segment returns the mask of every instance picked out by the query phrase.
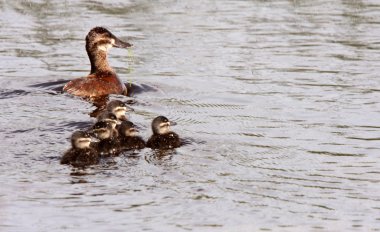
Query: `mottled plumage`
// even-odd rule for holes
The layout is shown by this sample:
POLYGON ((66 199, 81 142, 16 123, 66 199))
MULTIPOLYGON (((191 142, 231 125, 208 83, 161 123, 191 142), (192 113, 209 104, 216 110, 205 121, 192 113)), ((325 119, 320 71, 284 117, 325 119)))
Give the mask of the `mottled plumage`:
POLYGON ((169 149, 176 148, 180 146, 181 146, 181 140, 178 135, 170 130, 170 122, 166 117, 162 116, 157 116, 152 122, 152 128, 153 134, 149 139, 147 142, 147 147, 149 147, 153 149, 169 149))
POLYGON ((129 121, 123 121, 119 127, 118 126, 119 135, 118 139, 119 145, 120 150, 128 150, 141 149, 145 148, 145 141, 139 136, 138 135, 138 131, 133 123, 129 121))
POLYGON ((65 153, 61 159, 61 164, 70 164, 77 167, 82 166, 84 166, 96 164, 99 162, 99 153, 89 145, 91 145, 91 140, 90 136, 87 132, 79 131, 78 131, 73 133, 71 140, 72 148, 70 149, 66 152, 65 153))
POLYGON ((176 148, 181 146, 181 142, 179 137, 176 133, 172 132, 168 132, 170 133, 162 134, 154 134, 151 136, 147 142, 147 147, 154 149, 169 149, 176 148))
POLYGON ((108 122, 103 121, 99 121, 94 125, 92 129, 94 134, 99 140, 99 142, 93 143, 93 148, 102 156, 114 156, 119 154, 118 143, 117 138, 113 137, 113 132, 112 125, 108 122))

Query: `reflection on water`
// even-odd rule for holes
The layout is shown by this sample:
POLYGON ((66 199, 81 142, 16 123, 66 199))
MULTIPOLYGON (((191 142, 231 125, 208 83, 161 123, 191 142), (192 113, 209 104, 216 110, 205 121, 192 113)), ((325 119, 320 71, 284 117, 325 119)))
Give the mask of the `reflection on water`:
POLYGON ((380 65, 380 4, 375 0, 355 1, 210 1, 206 2, 178 1, 144 1, 78 2, 37 0, 33 1, 0 1, 1 16, 0 57, 1 156, 0 161, 0 230, 15 231, 71 230, 76 231, 100 230, 163 231, 271 231, 315 230, 320 231, 380 230, 379 170, 380 124, 379 118, 380 80, 377 76, 380 65), (99 165, 81 170, 59 165, 59 158, 68 147, 70 134, 75 130, 88 127, 93 121, 89 114, 98 108, 93 104, 57 91, 67 80, 86 75, 90 66, 84 46, 84 39, 89 29, 100 24, 134 44, 133 63, 126 51, 110 50, 109 61, 124 82, 134 84, 137 93, 131 96, 110 96, 133 104, 135 110, 130 119, 140 126, 145 140, 150 136, 150 122, 156 115, 164 115, 178 123, 174 130, 189 141, 186 146, 164 154, 145 149, 136 154, 125 154, 105 161, 99 165))

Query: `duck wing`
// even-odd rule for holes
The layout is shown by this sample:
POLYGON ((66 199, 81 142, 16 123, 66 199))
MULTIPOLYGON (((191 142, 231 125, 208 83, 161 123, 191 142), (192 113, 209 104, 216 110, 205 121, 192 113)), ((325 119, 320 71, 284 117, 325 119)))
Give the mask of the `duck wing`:
POLYGON ((105 76, 99 77, 91 77, 91 75, 87 77, 78 78, 70 81, 63 87, 63 91, 76 96, 85 97, 98 97, 105 96, 111 94, 124 94, 125 87, 120 82, 117 77, 109 76, 103 77, 105 76))

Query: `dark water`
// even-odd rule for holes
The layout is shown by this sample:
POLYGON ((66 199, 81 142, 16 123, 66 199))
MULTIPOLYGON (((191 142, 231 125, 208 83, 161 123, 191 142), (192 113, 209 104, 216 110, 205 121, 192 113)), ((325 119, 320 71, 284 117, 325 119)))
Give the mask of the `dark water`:
POLYGON ((0 1, 0 107, 1 111, 0 130, 0 231, 263 231, 380 231, 380 225, 380 1, 226 1, 113 1, 109 4, 98 1, 0 1), (143 138, 150 136, 149 125, 153 117, 162 114, 177 122, 175 131, 193 142, 170 153, 159 155, 147 149, 132 157, 122 156, 83 171, 60 165, 59 158, 69 146, 69 136, 74 131, 93 122, 88 114, 96 108, 89 103, 55 91, 62 81, 86 75, 91 68, 84 48, 84 38, 89 30, 96 25, 107 26, 114 34, 135 44, 131 52, 114 48, 110 52, 110 62, 124 82, 153 87, 159 91, 143 91, 133 97, 111 97, 135 102, 132 120, 142 127, 143 138), (53 83, 50 87, 38 84, 53 83))

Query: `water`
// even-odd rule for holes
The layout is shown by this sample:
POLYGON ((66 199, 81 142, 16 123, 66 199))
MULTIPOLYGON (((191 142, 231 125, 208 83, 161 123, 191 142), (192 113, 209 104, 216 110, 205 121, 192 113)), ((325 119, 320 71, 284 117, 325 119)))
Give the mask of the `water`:
POLYGON ((113 1, 107 4, 99 1, 0 1, 0 74, 1 141, 0 176, 0 231, 105 231, 272 231, 380 231, 380 226, 380 162, 380 80, 378 76, 380 65, 380 3, 376 1, 272 1, 113 1), (60 165, 59 158, 69 146, 69 138, 72 132, 93 122, 89 115, 95 108, 92 104, 54 90, 67 80, 86 75, 91 68, 84 48, 84 38, 89 30, 96 25, 107 26, 115 35, 134 44, 132 52, 115 48, 110 51, 110 62, 124 82, 146 86, 157 91, 143 91, 133 97, 111 96, 118 99, 134 101, 132 120, 142 127, 142 137, 149 138, 151 118, 162 114, 178 123, 174 130, 192 143, 168 153, 157 154, 146 148, 133 157, 122 156, 83 171, 60 165), (49 88, 40 83, 53 83, 49 88))

